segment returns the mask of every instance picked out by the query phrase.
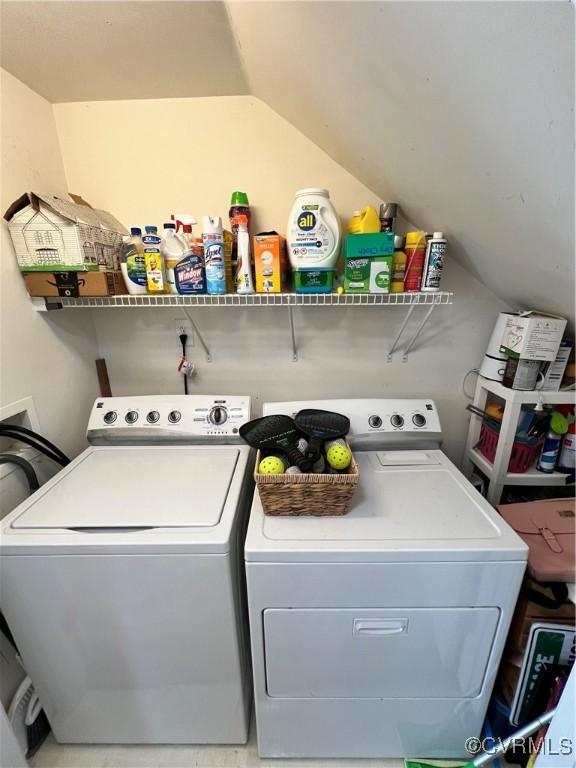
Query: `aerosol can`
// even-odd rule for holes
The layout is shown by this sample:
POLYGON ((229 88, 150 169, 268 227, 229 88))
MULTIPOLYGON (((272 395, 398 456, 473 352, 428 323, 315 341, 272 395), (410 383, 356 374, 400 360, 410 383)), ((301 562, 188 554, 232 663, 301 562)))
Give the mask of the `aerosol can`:
POLYGON ((222 222, 220 217, 203 216, 203 241, 207 289, 209 294, 226 294, 226 284, 224 250, 224 246, 222 222))

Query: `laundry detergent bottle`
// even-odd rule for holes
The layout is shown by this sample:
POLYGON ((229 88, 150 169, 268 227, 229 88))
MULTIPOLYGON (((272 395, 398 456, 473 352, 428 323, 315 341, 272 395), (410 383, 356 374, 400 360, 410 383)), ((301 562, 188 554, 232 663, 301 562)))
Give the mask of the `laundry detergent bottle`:
POLYGON ((143 252, 142 233, 140 228, 134 227, 131 230, 131 236, 124 236, 120 260, 120 267, 128 293, 132 295, 139 295, 147 293, 147 278, 145 258, 143 252))
POLYGON ((297 292, 331 292, 333 287, 335 266, 338 258, 341 238, 340 221, 332 204, 327 190, 318 188, 307 188, 298 191, 289 217, 287 229, 287 240, 288 252, 295 279, 295 288, 297 292))

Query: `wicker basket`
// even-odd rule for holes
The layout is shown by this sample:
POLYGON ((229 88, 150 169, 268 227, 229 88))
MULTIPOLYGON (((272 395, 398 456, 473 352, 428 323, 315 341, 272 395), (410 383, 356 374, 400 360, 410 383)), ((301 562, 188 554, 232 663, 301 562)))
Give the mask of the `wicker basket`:
MULTIPOLYGON (((254 478, 259 491, 263 509, 266 515, 307 516, 335 516, 344 515, 349 511, 351 500, 359 481, 359 468, 353 457, 349 470, 346 474, 316 474, 312 473, 294 474, 264 475, 256 472, 254 478)), ((256 467, 260 465, 261 456, 258 450, 256 461, 256 467)))

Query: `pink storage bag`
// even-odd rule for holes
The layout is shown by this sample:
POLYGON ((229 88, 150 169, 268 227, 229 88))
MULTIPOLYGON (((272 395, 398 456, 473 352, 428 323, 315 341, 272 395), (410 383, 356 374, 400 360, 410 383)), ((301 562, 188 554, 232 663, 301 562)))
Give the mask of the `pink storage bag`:
POLYGON ((574 497, 497 506, 499 513, 520 536, 529 547, 528 572, 532 577, 541 582, 576 582, 576 514, 574 497))

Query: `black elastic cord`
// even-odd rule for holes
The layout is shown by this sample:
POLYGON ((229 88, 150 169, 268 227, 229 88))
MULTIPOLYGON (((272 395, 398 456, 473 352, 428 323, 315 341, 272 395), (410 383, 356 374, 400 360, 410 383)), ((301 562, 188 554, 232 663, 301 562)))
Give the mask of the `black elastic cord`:
POLYGON ((21 468, 26 477, 30 493, 32 493, 39 489, 39 482, 35 471, 31 463, 22 457, 16 456, 12 454, 2 453, 0 456, 0 464, 11 463, 21 468))
POLYGON ((6 436, 24 443, 37 450, 53 461, 63 466, 65 466, 70 463, 69 459, 53 453, 43 444, 38 442, 32 438, 22 434, 13 431, 5 427, 0 427, 0 436, 6 436))
MULTIPOLYGON (((183 333, 179 335, 179 337, 182 347, 182 357, 186 360, 186 354, 187 334, 183 333)), ((183 374, 184 380, 184 393, 188 395, 188 380, 187 369, 185 369, 183 374)))
POLYGON ((14 432, 21 433, 43 444, 48 448, 56 455, 60 456, 62 460, 67 464, 70 463, 70 459, 55 445, 42 435, 24 427, 16 425, 6 424, 0 425, 0 430, 8 429, 14 432))

